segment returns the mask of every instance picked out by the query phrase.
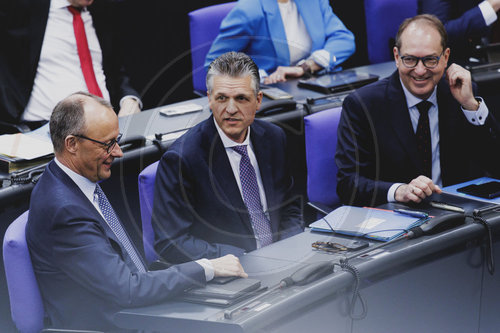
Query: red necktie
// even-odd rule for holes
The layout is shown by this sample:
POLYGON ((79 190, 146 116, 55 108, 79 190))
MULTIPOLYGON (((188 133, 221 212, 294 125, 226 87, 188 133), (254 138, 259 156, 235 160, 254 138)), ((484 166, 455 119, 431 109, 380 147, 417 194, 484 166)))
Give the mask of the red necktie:
POLYGON ((78 53, 80 60, 81 67, 84 78, 89 92, 100 97, 103 97, 102 93, 97 83, 92 63, 92 59, 90 53, 86 36, 84 24, 79 10, 71 6, 68 6, 68 10, 73 14, 73 25, 76 41, 78 53))

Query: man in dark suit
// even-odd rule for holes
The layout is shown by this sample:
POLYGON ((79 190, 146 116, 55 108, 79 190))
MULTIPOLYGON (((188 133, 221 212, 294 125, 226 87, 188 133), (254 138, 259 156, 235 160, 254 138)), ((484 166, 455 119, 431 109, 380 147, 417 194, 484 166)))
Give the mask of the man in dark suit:
POLYGON ((496 12, 500 9, 500 0, 418 0, 418 6, 417 13, 422 14, 426 13, 436 15, 443 23, 446 29, 448 35, 450 48, 453 50, 450 60, 463 64, 467 64, 470 57, 477 57, 481 55, 475 49, 476 45, 483 44, 481 39, 490 37, 492 24, 497 21, 497 16, 496 12))
POLYGON ((259 86, 260 80, 257 65, 244 53, 227 52, 212 62, 207 75, 207 84, 209 103, 213 115, 190 130, 175 142, 162 157, 157 171, 152 221, 156 236, 155 249, 168 262, 188 261, 202 257, 216 257, 229 253, 240 255, 302 231, 301 214, 297 200, 292 199, 291 192, 293 183, 287 165, 285 134, 278 126, 254 118, 263 98, 259 86))
POLYGON ((119 116, 140 112, 139 93, 133 89, 123 67, 123 37, 119 28, 121 1, 99 0, 94 3, 90 0, 4 0, 0 4, 0 90, 0 133, 11 131, 27 131, 40 126, 47 122, 56 103, 73 92, 81 90, 88 91, 81 66, 73 24, 74 20, 73 15, 67 7, 71 6, 81 13, 96 80, 104 98, 110 101, 116 108, 120 107, 119 116))
POLYGON ((446 46, 446 32, 441 22, 433 15, 421 15, 405 20, 401 25, 396 37, 396 45, 393 50, 397 69, 390 77, 359 89, 345 99, 339 127, 336 161, 339 170, 337 191, 343 203, 359 205, 378 205, 389 201, 418 202, 432 194, 441 192, 440 186, 454 184, 485 175, 486 170, 498 170, 498 143, 499 125, 482 99, 474 96, 470 73, 454 63, 446 70, 450 51, 446 46))
POLYGON ((163 270, 148 271, 143 261, 117 217, 97 182, 110 178, 112 161, 123 155, 118 142, 120 137, 117 117, 109 103, 104 100, 86 93, 77 93, 61 101, 54 109, 50 122, 50 129, 56 158, 48 166, 32 192, 26 236, 35 272, 43 300, 49 326, 68 329, 89 329, 106 331, 117 330, 112 321, 113 315, 123 308, 149 305, 166 300, 195 285, 203 285, 215 276, 247 276, 236 257, 228 256, 211 260, 204 259, 175 266, 163 270))

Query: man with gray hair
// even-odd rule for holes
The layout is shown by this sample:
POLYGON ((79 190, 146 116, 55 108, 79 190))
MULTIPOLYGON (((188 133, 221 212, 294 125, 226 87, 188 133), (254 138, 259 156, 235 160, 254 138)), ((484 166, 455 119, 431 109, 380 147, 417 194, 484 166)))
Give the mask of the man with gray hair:
POLYGON ((203 285, 215 276, 247 276, 236 257, 231 255, 211 260, 203 259, 156 271, 148 270, 98 183, 110 177, 112 160, 123 155, 119 144, 120 136, 117 117, 108 101, 86 93, 81 92, 72 95, 57 104, 50 118, 50 129, 56 157, 48 166, 32 192, 26 236, 35 273, 41 293, 47 318, 47 325, 59 328, 108 331, 121 331, 112 322, 114 314, 124 308, 149 305, 166 300, 193 286, 203 285))
POLYGON ((171 263, 183 262, 204 257, 211 258, 227 254, 240 255, 302 231, 302 215, 297 200, 293 200, 291 193, 293 182, 287 166, 286 137, 282 129, 268 122, 253 119, 262 102, 258 68, 250 57, 242 53, 228 52, 215 59, 210 65, 207 76, 207 93, 212 116, 191 129, 174 143, 161 159, 157 170, 152 220, 155 233, 155 248, 162 258, 171 263))

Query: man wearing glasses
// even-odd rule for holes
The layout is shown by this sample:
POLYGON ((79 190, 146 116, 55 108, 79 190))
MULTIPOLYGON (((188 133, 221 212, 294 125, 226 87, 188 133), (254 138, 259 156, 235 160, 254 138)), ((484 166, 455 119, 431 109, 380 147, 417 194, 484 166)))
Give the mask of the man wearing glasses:
POLYGON ((377 205, 387 202, 419 202, 433 193, 441 193, 440 187, 458 183, 485 175, 490 169, 499 172, 498 141, 499 125, 481 98, 475 96, 470 72, 453 63, 447 68, 450 50, 447 46, 447 36, 443 25, 435 16, 426 14, 407 19, 400 25, 393 51, 397 70, 389 77, 359 89, 345 99, 339 129, 336 162, 339 169, 337 192, 344 203, 359 205, 377 205))
POLYGON ((57 104, 51 116, 50 123, 51 138, 54 146, 55 158, 48 166, 32 192, 26 237, 34 269, 40 289, 47 318, 47 326, 69 329, 117 331, 112 321, 114 314, 123 308, 142 306, 157 303, 173 297, 189 287, 203 285, 215 276, 247 276, 236 257, 231 255, 211 260, 203 259, 156 271, 149 271, 118 218, 98 183, 110 177, 112 160, 123 155, 118 142, 120 137, 117 117, 108 101, 80 91, 57 104))

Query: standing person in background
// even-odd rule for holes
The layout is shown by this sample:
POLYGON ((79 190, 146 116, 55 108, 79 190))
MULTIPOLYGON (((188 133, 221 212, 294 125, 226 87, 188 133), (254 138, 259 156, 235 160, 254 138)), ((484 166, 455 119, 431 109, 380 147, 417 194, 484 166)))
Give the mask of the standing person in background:
POLYGON ((109 101, 119 110, 118 115, 122 116, 140 112, 141 104, 138 93, 132 87, 124 70, 122 56, 124 51, 122 43, 123 37, 119 30, 120 2, 109 0, 66 0, 1 0, 0 5, 0 81, 0 134, 9 131, 28 131, 38 128, 47 122, 56 103, 75 91, 88 91, 109 101))
POLYGON ((331 71, 339 69, 339 65, 355 52, 354 36, 333 12, 328 0, 240 0, 221 23, 220 32, 206 57, 205 68, 216 58, 227 51, 240 51, 245 53, 253 59, 261 71, 261 76, 266 84, 281 82, 291 77, 299 77, 312 74, 322 70, 331 71))

